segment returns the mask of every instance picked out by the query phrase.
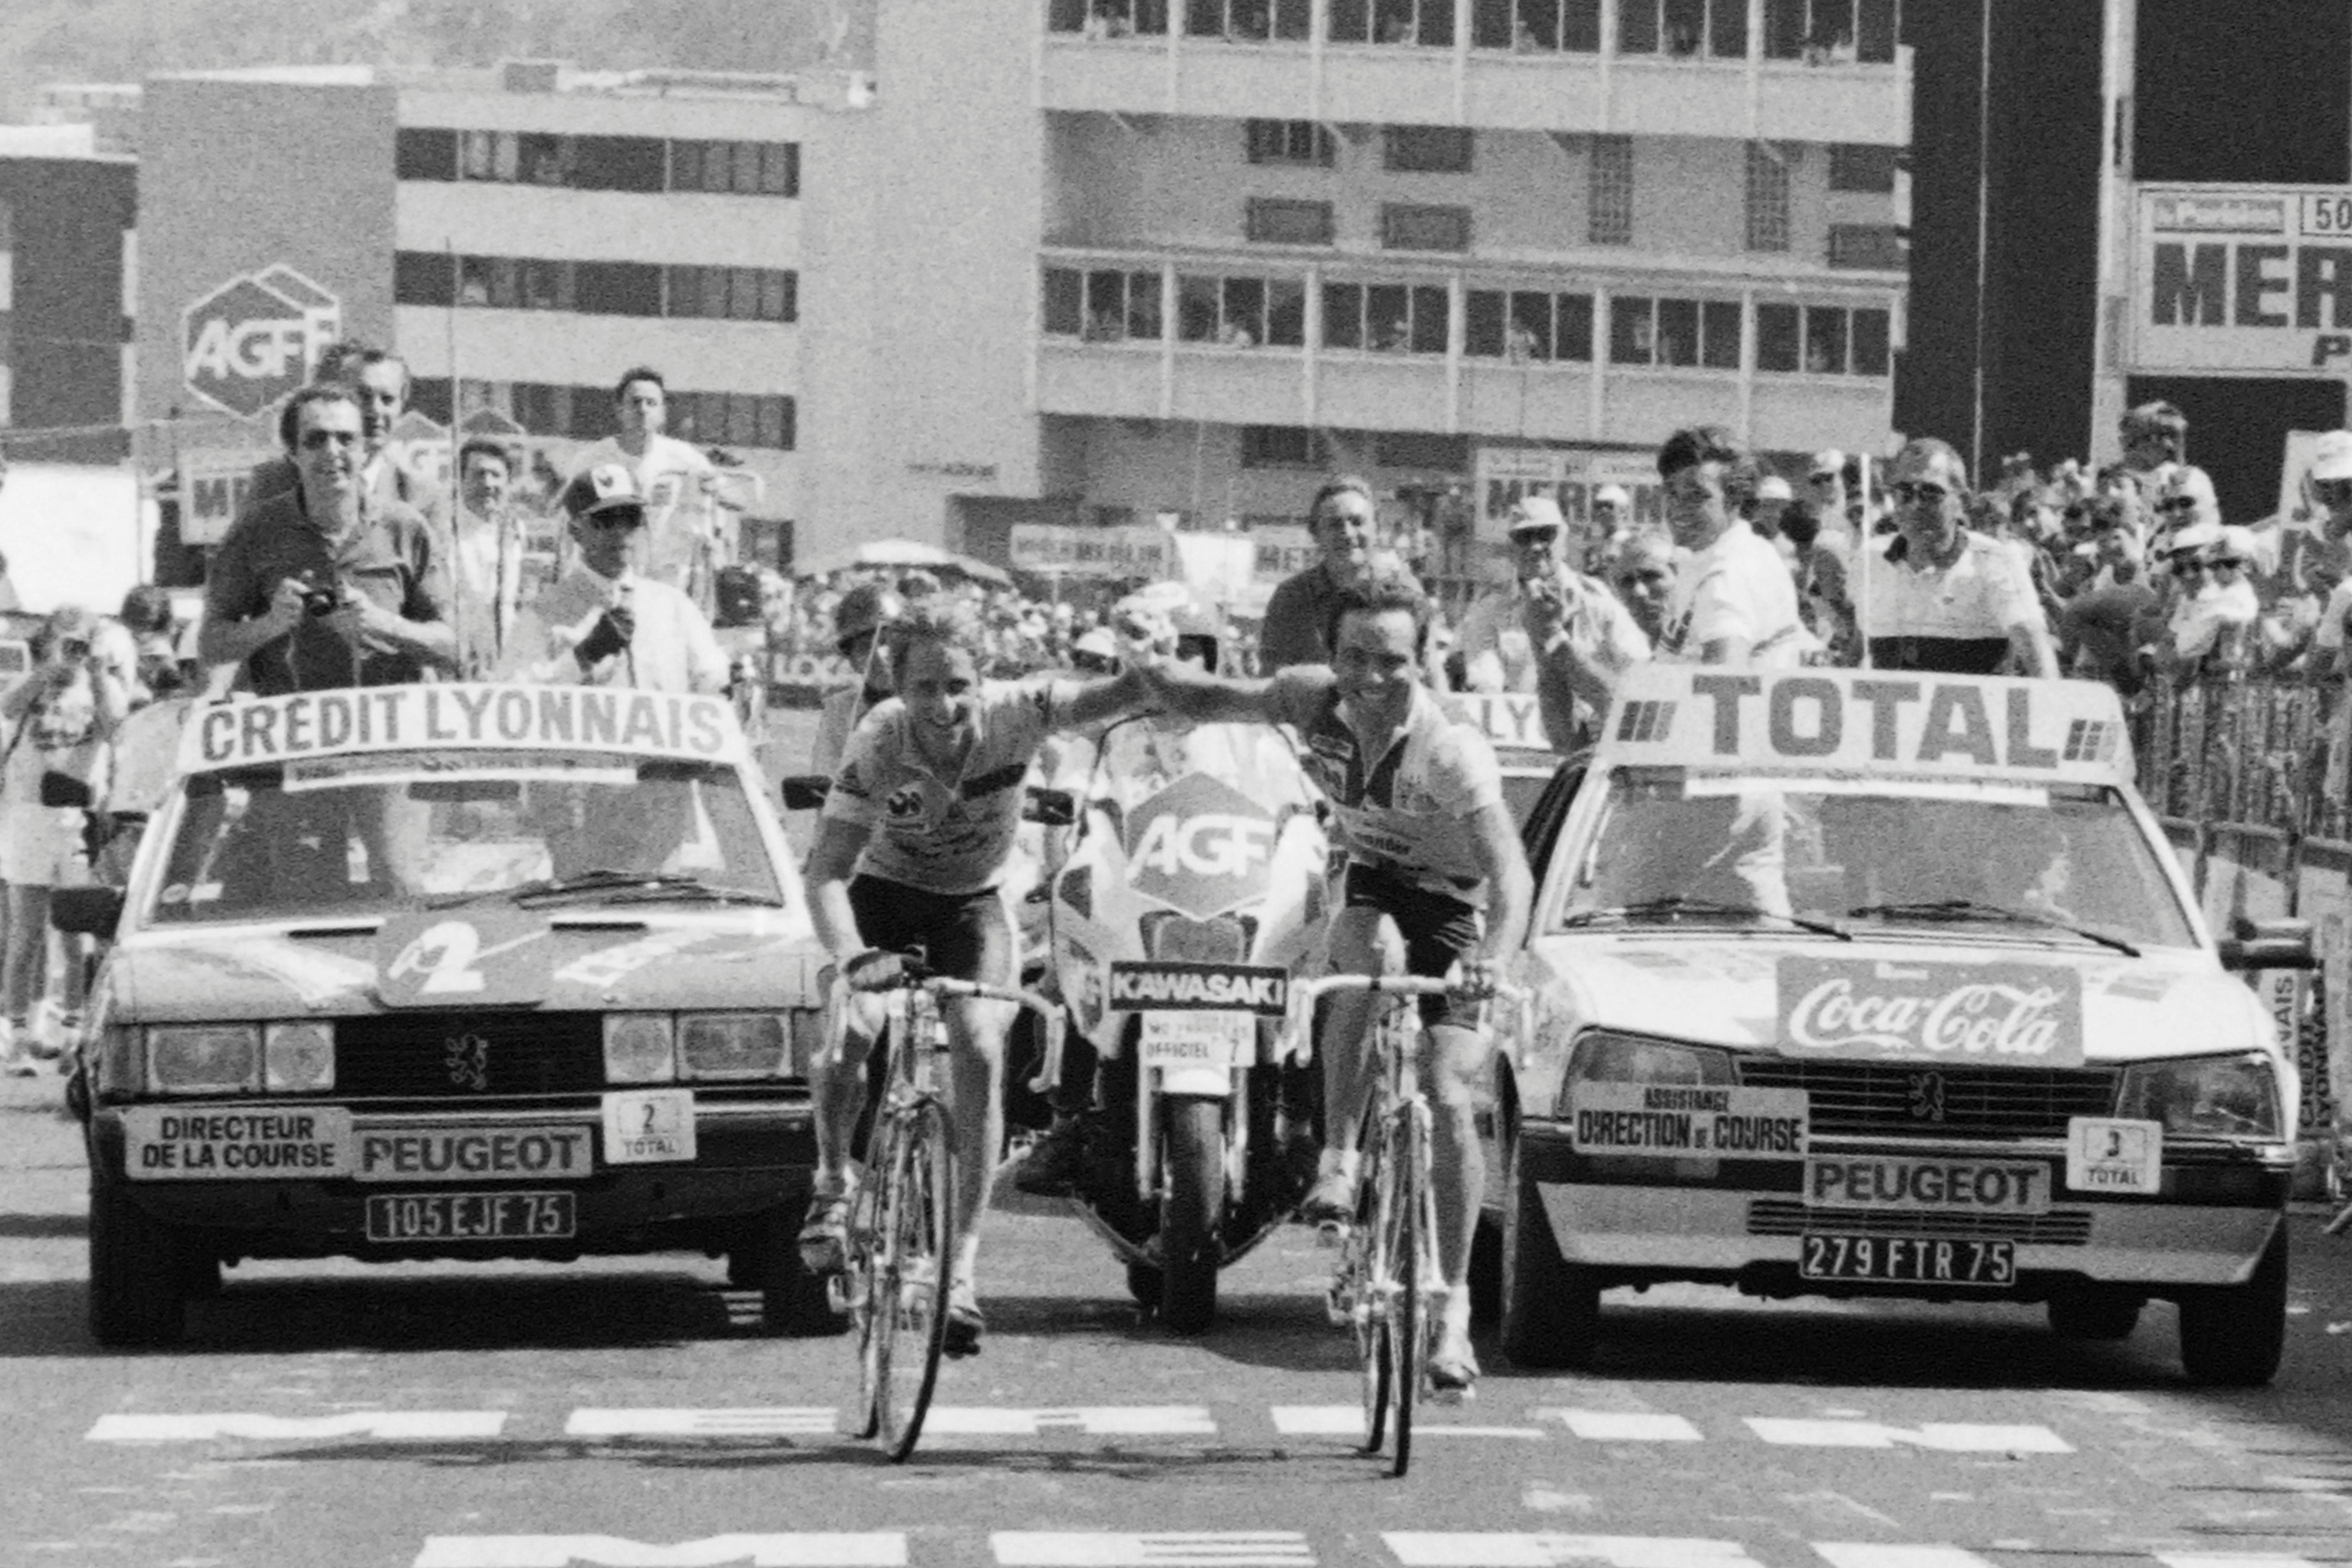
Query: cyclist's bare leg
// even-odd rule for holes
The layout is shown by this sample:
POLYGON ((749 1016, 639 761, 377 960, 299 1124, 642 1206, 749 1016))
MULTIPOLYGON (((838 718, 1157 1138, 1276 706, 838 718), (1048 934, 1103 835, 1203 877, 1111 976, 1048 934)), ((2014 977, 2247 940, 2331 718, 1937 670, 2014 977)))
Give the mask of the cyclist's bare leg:
POLYGON ((867 1058, 886 1023, 887 1010, 882 998, 867 994, 848 996, 838 1053, 821 1050, 811 1062, 810 1076, 814 1131, 817 1150, 816 1186, 819 1191, 837 1191, 845 1181, 856 1121, 865 1105, 867 1058))
MULTIPOLYGON (((1354 1175, 1362 1126, 1374 1079, 1375 1061, 1366 1036, 1376 998, 1363 993, 1340 993, 1328 998, 1326 1024, 1317 1046, 1324 1074, 1326 1148, 1321 1169, 1326 1173, 1336 1168, 1354 1175)), ((1378 974, 1385 970, 1389 946, 1379 910, 1348 908, 1334 917, 1329 936, 1329 973, 1378 974)))
POLYGON ((981 1216, 986 1205, 1003 1135, 1003 1100, 1000 1088, 1005 1043, 1013 1019, 1012 1004, 960 998, 949 1001, 944 1009, 950 1042, 950 1100, 957 1161, 956 1187, 951 1211, 954 1241, 953 1277, 959 1288, 970 1289, 974 1281, 981 1216))
POLYGON ((1485 1161, 1475 1125, 1476 1092, 1491 1055, 1492 1038, 1488 1032, 1443 1023, 1427 1028, 1422 1036, 1420 1064, 1422 1085, 1433 1110, 1432 1184, 1435 1201, 1438 1261, 1447 1291, 1443 1349, 1468 1353, 1471 1305, 1468 1282, 1473 1237, 1484 1188, 1485 1161))

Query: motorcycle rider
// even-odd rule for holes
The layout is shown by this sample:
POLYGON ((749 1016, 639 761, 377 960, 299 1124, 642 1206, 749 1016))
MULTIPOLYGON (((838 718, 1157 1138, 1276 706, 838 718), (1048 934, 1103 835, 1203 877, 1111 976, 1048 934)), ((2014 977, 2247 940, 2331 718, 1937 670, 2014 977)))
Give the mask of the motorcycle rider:
MULTIPOLYGON (((1411 974, 1441 978, 1460 968, 1456 993, 1423 1000, 1422 1070, 1435 1112, 1432 1149, 1439 1258, 1448 1292, 1441 1342, 1428 1367, 1433 1387, 1467 1391, 1479 1373, 1470 1339, 1469 1253, 1485 1177, 1474 1118, 1475 1093, 1493 1046, 1480 1004, 1496 991, 1503 963, 1523 938, 1532 900, 1532 877, 1502 792, 1496 754, 1481 731, 1457 719, 1425 683, 1422 673, 1433 608, 1416 583, 1402 574, 1381 574, 1339 595, 1328 634, 1334 664, 1292 668, 1267 680, 1221 679, 1171 664, 1145 673, 1168 711, 1193 721, 1297 725, 1307 747, 1307 765, 1328 795, 1346 860, 1342 903, 1328 936, 1331 973, 1381 973, 1387 951, 1382 924, 1393 921, 1411 974)), ((1336 995, 1319 1043, 1325 1071, 1328 1144, 1305 1216, 1344 1220, 1355 1212, 1361 1130, 1374 1068, 1365 1039, 1372 997, 1336 995)))
MULTIPOLYGON (((1137 673, 1085 683, 1044 677, 1012 682, 980 679, 984 632, 967 605, 933 597, 895 622, 887 646, 896 696, 867 713, 852 736, 829 793, 803 876, 817 933, 854 991, 884 990, 898 980, 908 950, 920 946, 929 973, 1003 986, 1014 982, 1015 942, 999 887, 1021 820, 1025 773, 1053 731, 1101 723, 1143 707, 1150 690, 1137 673)), ((1003 1131, 1000 1072, 1009 1019, 1005 1004, 957 998, 942 1005, 951 1049, 949 1093, 958 1162, 952 1204, 952 1279, 944 1350, 952 1356, 977 1353, 983 1324, 974 1282, 979 1231, 1003 1131)), ((839 1268, 844 1261, 851 1137, 865 1099, 865 1062, 882 1025, 882 1009, 862 999, 851 1005, 838 1053, 822 1052, 810 1071, 819 1163, 801 1245, 808 1267, 820 1273, 839 1268)))

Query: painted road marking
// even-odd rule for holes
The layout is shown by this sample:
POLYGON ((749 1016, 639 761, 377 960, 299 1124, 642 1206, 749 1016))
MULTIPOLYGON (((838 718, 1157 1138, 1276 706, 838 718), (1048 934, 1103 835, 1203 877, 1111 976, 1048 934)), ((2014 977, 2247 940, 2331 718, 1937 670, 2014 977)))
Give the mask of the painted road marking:
POLYGON ((2043 1426, 1927 1423, 1914 1429, 1862 1420, 1792 1419, 1748 1417, 1744 1423, 1764 1442, 1785 1446, 1874 1448, 1884 1449, 1905 1446, 1944 1452, 2004 1452, 2071 1453, 2073 1447, 2043 1426))
POLYGON ((1286 1436, 1363 1436, 1364 1415, 1360 1405, 1275 1405, 1270 1408, 1270 1415, 1277 1432, 1286 1436))
POLYGON ((1738 1542, 1689 1538, 1596 1536, 1536 1532, 1391 1532, 1382 1537, 1404 1568, 1566 1568, 1574 1564, 1602 1564, 1609 1568, 1759 1568, 1738 1542))
POLYGON ((86 1436, 86 1440, 106 1442, 245 1440, 268 1441, 344 1438, 400 1442, 496 1438, 501 1434, 508 1413, 497 1411, 374 1411, 315 1417, 287 1417, 251 1413, 185 1414, 122 1414, 101 1416, 86 1436))
POLYGON ((990 1537, 1000 1568, 1173 1568, 1192 1564, 1199 1568, 1300 1568, 1316 1563, 1312 1548, 1304 1533, 1287 1531, 1233 1532, 995 1532, 990 1537))
POLYGON ((2159 1552, 2153 1554, 2157 1561, 2169 1568, 2321 1568, 2313 1560, 2289 1553, 2239 1552, 2235 1553, 2192 1553, 2159 1552))
POLYGON ((925 1436, 1038 1436, 1049 1431, 1074 1431, 1092 1436, 1214 1436, 1219 1429, 1205 1406, 1107 1406, 1030 1409, 934 1405, 924 1422, 925 1436))
POLYGON ((709 1409, 575 1408, 566 1422, 566 1436, 832 1436, 838 1428, 836 1411, 829 1407, 749 1407, 709 1409))
POLYGON ((568 1568, 574 1563, 603 1568, 718 1568, 726 1564, 749 1564, 752 1568, 903 1568, 908 1560, 905 1534, 895 1531, 856 1533, 727 1534, 667 1545, 603 1535, 429 1536, 412 1568, 568 1568))
POLYGON ((1644 1412, 1610 1412, 1572 1409, 1547 1409, 1535 1412, 1540 1417, 1555 1416, 1563 1421, 1576 1436, 1589 1440, 1633 1442, 1695 1442, 1702 1440, 1697 1427, 1683 1416, 1644 1412))
POLYGON ((1948 1545, 1813 1542, 1813 1550, 1833 1568, 1996 1568, 1990 1561, 1968 1550, 1948 1545))

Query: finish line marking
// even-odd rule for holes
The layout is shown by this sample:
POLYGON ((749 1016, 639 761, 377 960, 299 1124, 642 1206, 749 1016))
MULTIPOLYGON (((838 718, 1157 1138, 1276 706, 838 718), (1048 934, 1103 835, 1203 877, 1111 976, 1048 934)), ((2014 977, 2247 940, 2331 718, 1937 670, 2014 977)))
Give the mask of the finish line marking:
POLYGON ((1305 1534, 1287 1531, 1252 1532, 996 1532, 990 1538, 999 1568, 1309 1568, 1318 1561, 1305 1534))
POLYGON ((1090 1436, 1215 1436, 1219 1428, 1206 1407, 1147 1405, 1024 1409, 960 1406, 932 1406, 924 1423, 925 1436, 1039 1436, 1050 1431, 1070 1431, 1090 1436))
POLYGON ((719 1568, 724 1564, 748 1564, 751 1568, 902 1568, 908 1562, 904 1532, 877 1531, 860 1533, 730 1534, 665 1545, 605 1535, 435 1536, 427 1538, 412 1568, 570 1568, 573 1564, 610 1568, 719 1568))
POLYGON ((1942 1452, 1998 1452, 2072 1453, 2072 1447, 2044 1426, 2031 1425, 1991 1425, 1927 1423, 1915 1429, 1862 1420, 1748 1418, 1744 1423, 1765 1443, 1786 1446, 1874 1448, 1914 1447, 1942 1452))
POLYGON ((285 1417, 255 1413, 111 1415, 100 1417, 86 1436, 86 1440, 100 1442, 203 1441, 226 1439, 262 1441, 359 1439, 386 1442, 473 1440, 499 1437, 508 1416, 500 1411, 375 1411, 312 1417, 285 1417))
POLYGON ((1694 1424, 1679 1415, 1643 1412, 1609 1412, 1563 1408, 1546 1408, 1535 1412, 1538 1418, 1558 1417, 1580 1439, 1609 1442, 1701 1442, 1702 1435, 1694 1424))
POLYGON ((1813 1550, 1833 1568, 1996 1568, 1989 1560, 1965 1549, 1948 1545, 1813 1542, 1813 1550))
POLYGON ((835 1436, 839 1429, 835 1409, 828 1407, 752 1407, 706 1409, 575 1409, 566 1422, 567 1436, 612 1437, 624 1436, 835 1436))
POLYGON ((1381 1537, 1404 1568, 1568 1568, 1596 1564, 1602 1568, 1760 1568, 1739 1542, 1696 1538, 1624 1537, 1527 1532, 1391 1532, 1381 1537))

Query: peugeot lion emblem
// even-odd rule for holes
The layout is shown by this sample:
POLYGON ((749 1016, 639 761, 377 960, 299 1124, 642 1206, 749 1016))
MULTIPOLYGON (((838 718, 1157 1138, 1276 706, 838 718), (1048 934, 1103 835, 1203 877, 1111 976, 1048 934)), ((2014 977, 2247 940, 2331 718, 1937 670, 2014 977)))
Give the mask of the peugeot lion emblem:
POLYGON ((1946 1121, 1946 1083, 1940 1072, 1927 1071, 1910 1074, 1908 1086, 1910 1115, 1914 1121, 1940 1123, 1946 1121))
POLYGON ((488 1087, 488 1070, 489 1042, 479 1035, 465 1034, 445 1041, 445 1064, 450 1083, 457 1088, 486 1092, 488 1087))

